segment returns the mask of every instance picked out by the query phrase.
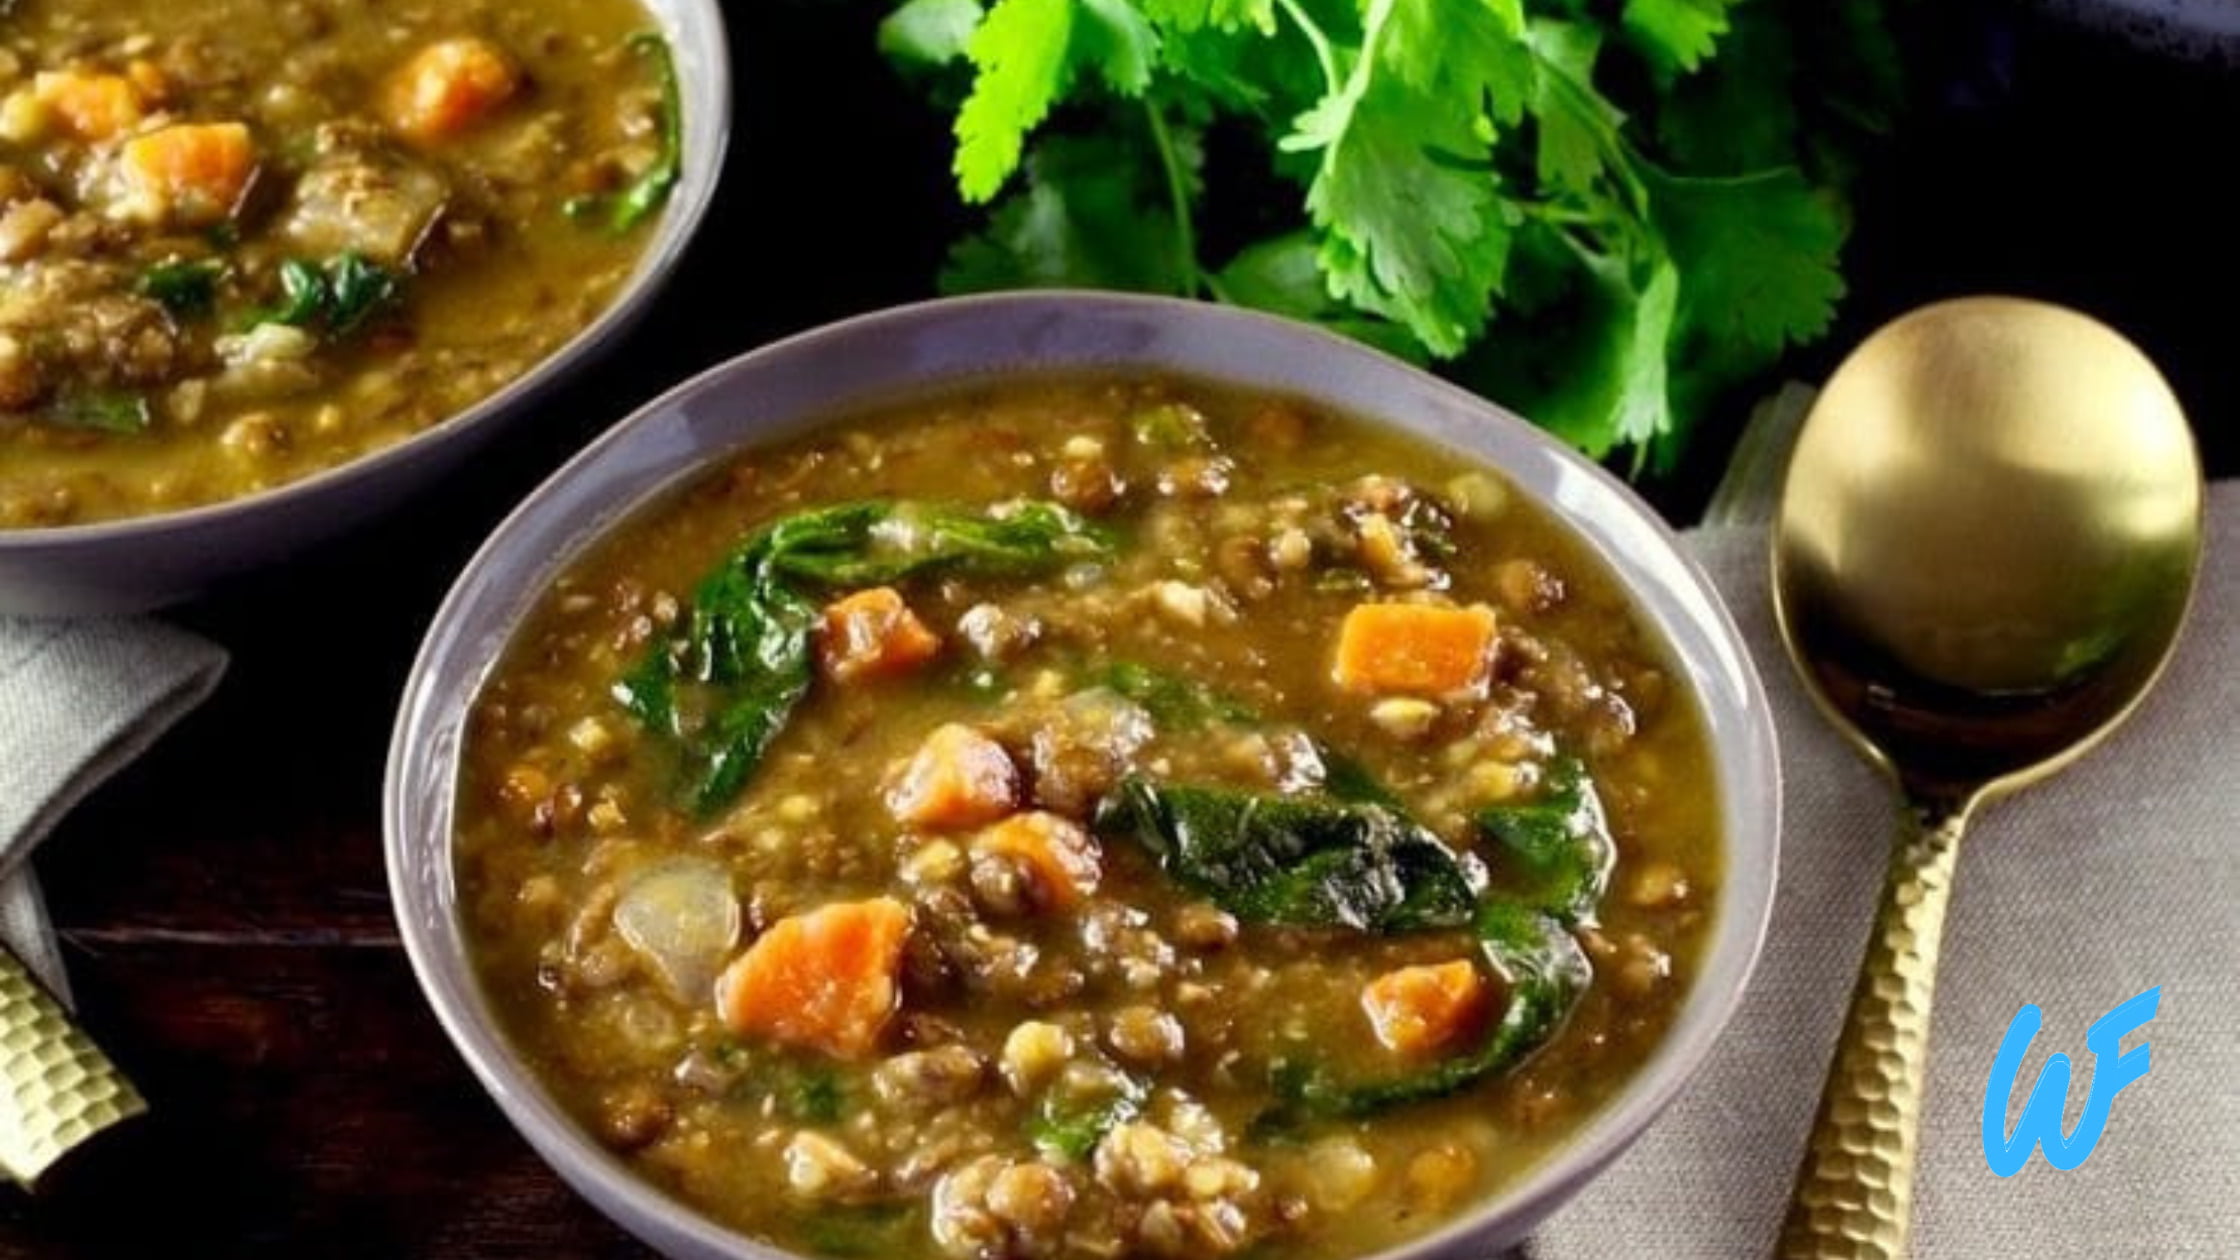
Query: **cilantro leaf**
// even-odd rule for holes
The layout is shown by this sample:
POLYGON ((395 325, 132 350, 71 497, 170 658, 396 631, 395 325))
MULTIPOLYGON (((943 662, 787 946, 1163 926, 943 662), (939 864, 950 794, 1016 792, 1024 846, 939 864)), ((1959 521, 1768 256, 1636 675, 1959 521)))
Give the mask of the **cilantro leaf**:
POLYGON ((1209 28, 1224 30, 1250 28, 1264 35, 1274 34, 1276 25, 1274 0, 1143 0, 1142 9, 1152 22, 1186 33, 1209 28))
POLYGON ((1450 96, 1456 105, 1490 102, 1494 121, 1505 127, 1521 119, 1533 90, 1534 66, 1526 38, 1526 23, 1522 0, 1396 0, 1379 52, 1394 73, 1408 84, 1450 96))
POLYGON ((1826 331, 1844 287, 1835 265, 1844 230, 1840 219, 1793 167, 1734 178, 1687 178, 1644 167, 1655 222, 1684 278, 1680 316, 1691 333, 1736 356, 1773 355, 1790 343, 1806 341, 1826 331))
POLYGON ((1656 131, 1667 159, 1696 174, 1738 174, 1792 163, 1800 121, 1794 101, 1797 58, 1793 38, 1771 5, 1751 4, 1735 10, 1731 31, 1721 45, 1721 57, 1710 69, 1678 81, 1657 112, 1656 131))
POLYGON ((1227 302, 1310 321, 1419 365, 1428 360, 1423 345, 1404 327, 1386 320, 1356 314, 1330 297, 1323 279, 1316 242, 1311 232, 1299 231, 1256 242, 1237 252, 1212 280, 1214 291, 1227 302))
POLYGON ((955 120, 957 144, 954 167, 962 194, 971 202, 990 200, 1017 167, 1026 134, 1042 121, 1069 83, 1071 73, 1070 46, 1076 9, 1074 0, 997 0, 968 40, 967 53, 976 70, 973 85, 955 120))
POLYGON ((1074 59, 1096 66, 1102 78, 1115 90, 1128 97, 1140 96, 1149 86, 1159 47, 1158 35, 1130 0, 1079 0, 1078 23, 1074 32, 1074 59))
POLYGON ((1490 164, 1490 141, 1476 119, 1451 109, 1443 98, 1382 69, 1382 39, 1396 0, 1370 0, 1362 48, 1350 74, 1296 121, 1282 148, 1321 154, 1305 203, 1311 220, 1324 234, 1319 256, 1332 296, 1407 326, 1436 355, 1454 355, 1484 327, 1501 280, 1512 230, 1490 164))
POLYGON ((1667 76, 1696 70, 1711 53, 1720 36, 1729 29, 1728 10, 1740 0, 1626 0, 1621 19, 1622 28, 1655 70, 1667 76))
POLYGON ((1555 387, 1531 413, 1534 420, 1598 459, 1627 444, 1640 447, 1670 429, 1667 347, 1671 340, 1680 284, 1679 272, 1668 258, 1659 256, 1639 265, 1614 256, 1581 250, 1580 261, 1587 280, 1584 304, 1569 357, 1555 387))
MULTIPOLYGON (((944 292, 956 293, 1020 287, 1099 287, 1148 292, 1180 292, 1188 269, 1149 147, 1119 133, 1107 135, 1053 137, 1038 144, 1027 162, 1026 187, 1004 198, 984 232, 961 241, 951 252, 939 281, 944 292)), ((1179 161, 1193 171, 1202 159, 1193 132, 1178 129, 1173 136, 1179 161)))
MULTIPOLYGON (((880 47, 902 66, 970 63, 969 87, 954 120, 956 184, 967 202, 992 203, 981 231, 954 246, 941 280, 947 290, 1081 284, 1206 296, 1306 319, 1419 361, 1435 359, 1599 457, 1633 447, 1637 468, 1670 457, 1718 392, 1824 331, 1843 290, 1836 257, 1846 226, 1842 194, 1864 146, 1895 118, 1904 81, 1889 17, 1914 0, 1828 0, 1784 5, 1723 0, 903 0, 879 30, 880 47), (1200 261, 1199 240, 1218 242, 1217 270, 1200 261), (1219 153, 1209 180, 1200 146, 1211 135, 1219 153)), ((921 76, 933 100, 951 100, 951 79, 921 76)))
POLYGON ((984 16, 980 0, 910 0, 880 23, 877 39, 880 51, 898 63, 941 66, 965 56, 969 42, 984 16))
POLYGON ((1590 191, 1607 165, 1618 159, 1620 130, 1626 116, 1591 87, 1594 66, 1602 45, 1600 32, 1583 24, 1543 19, 1532 22, 1528 39, 1539 66, 1533 110, 1538 123, 1539 145, 1534 162, 1541 183, 1576 192, 1590 191))

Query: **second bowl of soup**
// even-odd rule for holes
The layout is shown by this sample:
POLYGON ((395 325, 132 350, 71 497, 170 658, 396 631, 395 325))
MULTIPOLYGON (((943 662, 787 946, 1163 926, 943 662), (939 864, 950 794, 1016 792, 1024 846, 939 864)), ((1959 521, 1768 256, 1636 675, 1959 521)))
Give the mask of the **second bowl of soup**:
POLYGON ((1000 1256, 1352 1256, 1515 1237, 1641 1128, 1700 1054, 1739 990, 1769 902, 1775 802, 1762 701, 1717 604, 1655 523, 1615 484, 1514 421, 1387 360, 1281 323, 1200 306, 1067 295, 942 304, 858 322, 747 357, 659 402, 559 476, 494 539, 440 616, 402 719, 391 779, 392 866, 415 964, 467 1055, 555 1165, 642 1236, 681 1254, 1000 1256))
POLYGON ((0 54, 0 613, 102 612, 166 601, 382 505, 610 336, 670 267, 708 199, 729 120, 720 13, 705 0, 589 0, 565 6, 498 0, 395 6, 359 0, 171 5, 133 0, 97 5, 30 0, 11 6, 0 54))

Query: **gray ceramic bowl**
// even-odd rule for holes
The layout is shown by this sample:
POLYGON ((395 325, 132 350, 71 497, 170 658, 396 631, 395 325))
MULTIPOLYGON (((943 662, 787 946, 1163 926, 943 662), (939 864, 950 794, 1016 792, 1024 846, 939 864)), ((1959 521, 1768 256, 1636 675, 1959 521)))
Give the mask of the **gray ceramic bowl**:
POLYGON ((645 0, 673 48, 685 127, 682 172, 644 256, 612 304, 589 325, 513 383, 435 426, 380 451, 265 492, 187 510, 59 528, 0 530, 0 614, 46 617, 143 611, 188 598, 224 578, 272 563, 371 518, 452 468, 512 419, 527 414, 548 389, 614 342, 642 311, 676 264, 704 216, 723 162, 731 113, 731 88, 720 0, 645 0))
POLYGON ((1780 798, 1774 731, 1758 678, 1717 595, 1658 519, 1622 484, 1509 413, 1386 356, 1300 324, 1212 305, 1113 295, 1049 293, 952 300, 873 314, 795 337, 738 358, 679 387, 611 430, 538 489, 480 549, 440 609, 411 674, 392 743, 384 800, 388 870, 403 937, 419 979, 449 1035, 509 1118, 567 1181, 629 1230, 670 1257, 771 1259, 785 1254, 720 1227, 642 1181, 567 1117, 498 1028, 463 939, 451 843, 459 747, 468 707, 519 623, 556 575, 602 533, 667 489, 741 448, 794 435, 856 402, 916 392, 936 383, 1019 369, 1147 368, 1297 394, 1416 433, 1500 467, 1527 494, 1567 521, 1618 575, 1663 636, 1701 698, 1716 750, 1728 866, 1713 943, 1699 979, 1666 1041, 1636 1078, 1556 1156, 1449 1227, 1385 1257, 1483 1256, 1519 1238, 1621 1152, 1680 1090, 1736 1006, 1759 947, 1774 893, 1780 798))

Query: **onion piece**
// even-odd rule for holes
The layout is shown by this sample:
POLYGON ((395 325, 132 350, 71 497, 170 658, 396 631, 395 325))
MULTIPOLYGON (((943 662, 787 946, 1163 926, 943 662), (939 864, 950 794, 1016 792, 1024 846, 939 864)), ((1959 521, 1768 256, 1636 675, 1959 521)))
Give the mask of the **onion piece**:
POLYGON ((618 900, 613 911, 614 928, 651 966, 675 997, 688 1004, 704 1001, 740 936, 742 915, 727 869, 705 858, 681 857, 662 861, 636 874, 618 900))

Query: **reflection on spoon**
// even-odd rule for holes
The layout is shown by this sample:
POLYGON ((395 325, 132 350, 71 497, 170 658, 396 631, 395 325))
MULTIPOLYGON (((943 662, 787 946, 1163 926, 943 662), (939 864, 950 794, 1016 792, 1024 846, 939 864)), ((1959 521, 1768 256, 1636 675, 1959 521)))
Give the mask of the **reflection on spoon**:
POLYGON ((1787 649, 1819 706, 1901 789, 1908 812, 1779 1247, 1786 1260, 1904 1257, 1908 1249, 1916 1143, 1935 967, 1960 834, 1981 802, 2054 773, 2106 734, 2138 703, 2168 659, 2200 565, 2203 491, 2198 460, 2179 404, 2147 357, 2106 326, 2063 308, 2015 299, 1973 297, 1922 308, 1876 331, 1837 369, 1806 422, 1787 475, 1772 540, 1776 612, 1787 649))

